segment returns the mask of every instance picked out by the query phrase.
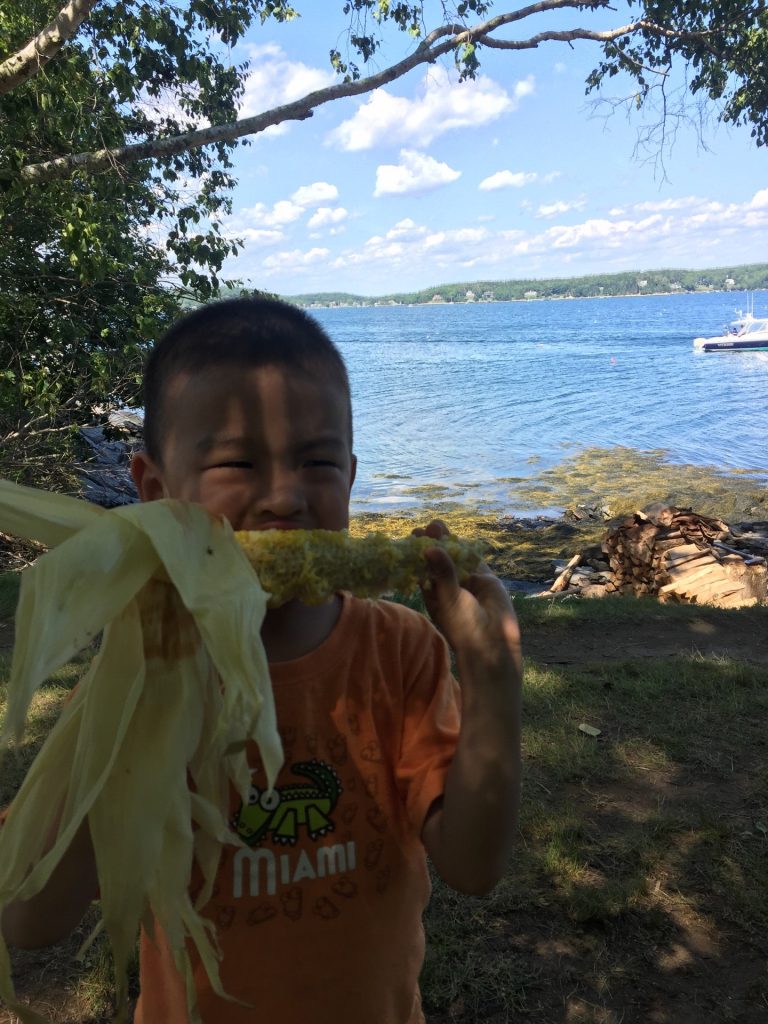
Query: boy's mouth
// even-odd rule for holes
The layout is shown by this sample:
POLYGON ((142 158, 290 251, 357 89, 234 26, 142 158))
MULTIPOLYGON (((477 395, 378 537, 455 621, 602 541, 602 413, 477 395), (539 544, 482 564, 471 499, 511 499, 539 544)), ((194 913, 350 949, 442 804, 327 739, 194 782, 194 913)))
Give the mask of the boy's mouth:
POLYGON ((255 530, 260 531, 272 529, 287 530, 293 530, 302 528, 302 524, 292 520, 273 519, 259 524, 254 527, 255 530))

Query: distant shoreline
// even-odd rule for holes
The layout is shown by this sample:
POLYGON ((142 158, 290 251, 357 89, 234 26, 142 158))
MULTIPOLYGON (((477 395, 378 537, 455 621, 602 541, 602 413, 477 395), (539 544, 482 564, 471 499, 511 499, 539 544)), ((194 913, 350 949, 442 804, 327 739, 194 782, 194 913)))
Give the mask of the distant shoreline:
POLYGON ((352 308, 425 305, 490 304, 499 302, 542 301, 591 298, 659 297, 664 295, 687 294, 754 293, 768 290, 768 262, 697 270, 670 268, 655 270, 634 270, 609 274, 596 274, 563 278, 558 277, 529 279, 481 280, 448 283, 407 291, 393 292, 374 296, 341 291, 309 292, 283 296, 286 301, 304 308, 352 308))
MULTIPOLYGON (((325 304, 318 303, 302 304, 302 308, 311 309, 409 308, 416 306, 475 306, 498 305, 512 303, 520 303, 597 300, 606 300, 620 298, 642 299, 646 298, 700 294, 737 294, 745 289, 710 289, 696 292, 680 291, 667 291, 574 296, 541 296, 534 298, 516 298, 485 300, 433 300, 421 302, 384 302, 379 300, 370 302, 348 303, 337 302, 325 304)), ((750 294, 768 292, 768 289, 750 289, 750 294)))

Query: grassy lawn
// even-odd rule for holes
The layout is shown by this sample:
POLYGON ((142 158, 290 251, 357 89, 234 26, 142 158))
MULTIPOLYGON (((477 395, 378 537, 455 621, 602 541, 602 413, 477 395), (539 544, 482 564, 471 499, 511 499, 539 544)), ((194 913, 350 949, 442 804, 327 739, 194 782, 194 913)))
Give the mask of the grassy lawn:
MULTIPOLYGON (((477 901, 456 896, 438 882, 427 917, 429 951, 423 977, 424 1000, 432 1022, 525 1020, 617 1024, 636 1022, 755 1022, 768 1020, 768 887, 768 763, 767 759, 768 668, 737 660, 693 656, 549 666, 528 662, 525 681, 524 794, 519 842, 507 876, 491 896, 477 901), (581 723, 601 730, 596 738, 579 731, 581 723)), ((584 631, 634 617, 639 631, 671 616, 683 627, 701 610, 634 601, 548 603, 526 600, 518 604, 523 627, 544 624, 553 632, 579 624, 584 631)), ((729 613, 767 635, 768 608, 729 613)))
MULTIPOLYGON (((491 895, 479 900, 456 895, 437 881, 427 917, 428 955, 421 981, 429 1024, 492 1024, 531 1020, 547 1024, 706 1024, 730 1021, 751 1024, 768 1021, 768 769, 767 765, 768 667, 741 659, 687 655, 606 660, 575 649, 570 663, 526 662, 524 748, 524 795, 519 840, 506 877, 491 895), (600 731, 595 737, 578 729, 583 723, 600 731)), ((523 629, 552 639, 607 636, 620 625, 650 635, 659 624, 684 632, 702 619, 702 610, 624 599, 588 602, 516 601, 523 629)), ((104 950, 97 944, 84 965, 74 963, 70 946, 16 961, 21 989, 57 1010, 56 1020, 101 1022, 109 1004, 109 974, 104 950)), ((3 760, 0 804, 7 802, 83 666, 75 664, 59 672, 36 697, 21 757, 11 750, 3 760)), ((726 613, 745 635, 768 636, 768 608, 726 613)), ((8 651, 0 662, 0 717, 9 667, 8 651)), ((11 584, 0 577, 0 609, 7 609, 11 584)))

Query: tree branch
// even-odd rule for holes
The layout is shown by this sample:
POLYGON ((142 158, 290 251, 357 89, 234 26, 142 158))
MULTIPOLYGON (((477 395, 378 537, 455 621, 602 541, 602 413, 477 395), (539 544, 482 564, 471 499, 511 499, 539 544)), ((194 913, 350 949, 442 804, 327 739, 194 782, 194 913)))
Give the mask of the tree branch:
MULTIPOLYGON (((524 40, 499 39, 490 34, 502 27, 534 13, 572 7, 584 7, 578 0, 540 0, 525 8, 495 17, 470 28, 454 25, 443 25, 428 35, 411 55, 382 71, 361 79, 343 82, 312 92, 300 99, 248 118, 168 137, 125 146, 75 154, 25 166, 17 174, 23 182, 33 185, 69 177, 77 171, 92 173, 119 168, 142 160, 161 159, 208 145, 225 142, 260 133, 268 127, 292 120, 303 120, 311 117, 316 108, 339 99, 368 93, 398 79, 421 64, 433 63, 440 57, 468 42, 504 49, 532 49, 546 41, 570 42, 579 39, 605 43, 639 31, 673 39, 704 38, 710 33, 676 32, 649 21, 639 20, 611 30, 600 31, 577 28, 563 31, 544 31, 524 40)), ((13 177, 7 172, 0 180, 0 185, 10 183, 13 177)))
POLYGON ((83 21, 88 17, 92 9, 100 0, 70 0, 54 19, 22 48, 0 63, 0 95, 6 94, 38 73, 50 60, 56 56, 63 45, 75 35, 83 21))

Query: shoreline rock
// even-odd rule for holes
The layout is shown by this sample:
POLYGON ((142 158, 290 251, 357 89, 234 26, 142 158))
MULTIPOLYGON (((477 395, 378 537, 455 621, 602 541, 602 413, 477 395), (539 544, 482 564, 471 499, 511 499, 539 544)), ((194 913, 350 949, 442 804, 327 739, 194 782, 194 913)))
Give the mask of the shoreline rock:
POLYGON ((82 497, 105 508, 119 507, 139 501, 130 473, 130 461, 133 453, 143 446, 143 419, 139 414, 127 411, 109 413, 106 424, 79 428, 79 435, 92 452, 91 460, 78 462, 74 468, 81 482, 82 497))

